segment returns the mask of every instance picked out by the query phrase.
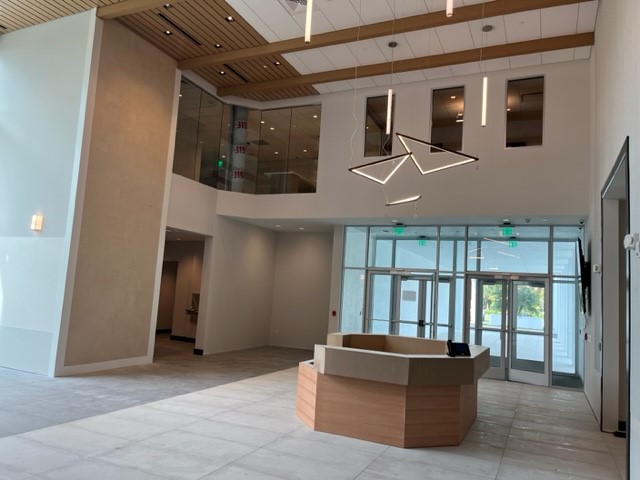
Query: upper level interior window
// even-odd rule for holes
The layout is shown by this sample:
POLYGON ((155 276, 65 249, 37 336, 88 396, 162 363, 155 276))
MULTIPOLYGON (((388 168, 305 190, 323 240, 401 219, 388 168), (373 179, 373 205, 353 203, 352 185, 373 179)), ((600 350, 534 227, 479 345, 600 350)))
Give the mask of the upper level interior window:
POLYGON ((366 109, 364 157, 391 155, 392 147, 393 123, 393 107, 394 101, 392 101, 391 123, 390 134, 387 136, 387 111, 388 97, 386 96, 372 97, 367 98, 366 109))
MULTIPOLYGON (((443 148, 456 151, 461 151, 462 147, 464 112, 464 86, 433 90, 432 95, 431 141, 431 143, 443 148)), ((437 153, 442 151, 432 147, 432 153, 437 153)))
POLYGON ((319 146, 321 105, 310 105, 260 111, 224 103, 183 78, 181 87, 173 168, 173 172, 221 190, 230 190, 255 194, 286 193, 310 193, 316 191, 317 165, 319 146))
POLYGON ((543 131, 544 78, 541 76, 529 78, 509 80, 507 84, 506 119, 506 147, 518 147, 542 145, 543 131))

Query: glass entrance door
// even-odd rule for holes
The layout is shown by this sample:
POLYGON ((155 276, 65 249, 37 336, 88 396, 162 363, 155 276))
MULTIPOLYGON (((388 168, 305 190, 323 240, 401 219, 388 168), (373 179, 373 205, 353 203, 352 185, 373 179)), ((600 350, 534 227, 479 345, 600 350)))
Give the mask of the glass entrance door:
POLYGON ((490 368, 486 375, 490 378, 503 379, 541 385, 549 385, 549 357, 548 284, 547 279, 521 278, 512 275, 508 278, 486 276, 469 276, 467 280, 466 337, 470 343, 490 347, 490 368))
POLYGON ((433 280, 431 276, 401 276, 397 283, 399 290, 396 294, 396 312, 393 331, 391 333, 405 336, 433 338, 433 333, 434 327, 432 317, 433 280))
POLYGON ((433 320, 434 278, 429 274, 419 274, 405 275, 396 273, 370 272, 368 276, 367 293, 367 307, 365 315, 365 331, 369 333, 381 333, 417 337, 435 338, 437 334, 437 326, 433 320))

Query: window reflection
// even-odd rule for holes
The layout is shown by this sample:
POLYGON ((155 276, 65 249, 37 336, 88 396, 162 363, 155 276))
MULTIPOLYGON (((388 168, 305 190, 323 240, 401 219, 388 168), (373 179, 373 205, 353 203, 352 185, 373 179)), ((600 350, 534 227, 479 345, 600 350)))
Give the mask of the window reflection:
POLYGON ((173 172, 216 188, 256 194, 285 193, 315 193, 316 186, 321 110, 319 105, 306 106, 259 111, 225 104, 195 85, 183 79, 181 86, 173 172), (237 135, 236 124, 242 112, 242 135, 237 135))
POLYGON ((520 147, 538 145, 542 145, 543 129, 544 78, 544 76, 530 78, 509 80, 507 84, 507 98, 506 147, 520 147))
MULTIPOLYGON (((432 97, 431 143, 450 150, 458 151, 462 150, 463 127, 464 117, 464 87, 455 87, 451 88, 433 90, 432 97)), ((439 153, 443 151, 433 148, 432 147, 431 153, 439 153)))
POLYGON ((388 96, 380 96, 367 98, 365 128, 365 134, 364 157, 391 155, 392 147, 393 123, 394 98, 392 102, 391 123, 392 123, 389 136, 386 132, 387 110, 388 96))

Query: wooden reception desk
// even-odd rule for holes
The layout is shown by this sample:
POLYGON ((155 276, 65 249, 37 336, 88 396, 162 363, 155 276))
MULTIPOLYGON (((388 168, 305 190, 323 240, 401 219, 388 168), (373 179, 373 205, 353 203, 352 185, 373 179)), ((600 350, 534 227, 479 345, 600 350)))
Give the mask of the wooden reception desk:
POLYGON ((489 352, 487 347, 470 346, 471 357, 447 357, 445 341, 375 334, 329 334, 326 345, 315 345, 314 360, 300 363, 299 368, 296 407, 296 414, 302 421, 314 430, 347 436, 400 447, 413 447, 459 445, 477 417, 477 381, 489 368, 489 352))

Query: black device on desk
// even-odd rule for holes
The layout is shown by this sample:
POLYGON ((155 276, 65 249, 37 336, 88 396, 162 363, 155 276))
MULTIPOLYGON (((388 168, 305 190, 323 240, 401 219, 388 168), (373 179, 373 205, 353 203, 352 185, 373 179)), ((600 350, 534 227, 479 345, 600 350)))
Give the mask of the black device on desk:
POLYGON ((451 357, 461 356, 469 357, 471 355, 468 343, 454 342, 451 340, 447 340, 447 355, 451 357))

